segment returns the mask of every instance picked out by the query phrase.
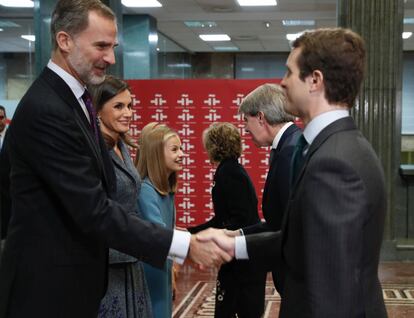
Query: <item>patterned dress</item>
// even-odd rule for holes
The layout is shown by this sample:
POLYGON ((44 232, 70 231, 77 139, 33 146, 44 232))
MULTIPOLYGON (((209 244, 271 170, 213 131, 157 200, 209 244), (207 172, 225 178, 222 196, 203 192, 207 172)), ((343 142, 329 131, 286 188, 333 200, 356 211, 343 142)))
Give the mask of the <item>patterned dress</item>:
MULTIPOLYGON (((106 294, 101 303, 98 317, 103 318, 118 318, 131 317, 136 318, 140 317, 145 318, 153 318, 150 297, 143 269, 143 264, 133 257, 110 248, 109 255, 108 287, 106 294)), ((121 151, 124 160, 120 159, 113 150, 109 150, 113 162, 117 181, 116 201, 124 205, 124 208, 135 212, 140 216, 137 200, 140 190, 140 179, 131 159, 127 148, 121 140, 118 145, 121 151)))

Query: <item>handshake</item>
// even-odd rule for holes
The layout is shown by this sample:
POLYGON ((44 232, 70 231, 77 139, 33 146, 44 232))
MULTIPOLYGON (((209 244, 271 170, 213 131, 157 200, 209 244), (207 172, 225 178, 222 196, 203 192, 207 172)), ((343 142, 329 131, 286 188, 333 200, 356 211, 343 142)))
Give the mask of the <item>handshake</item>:
POLYGON ((232 231, 221 229, 210 228, 192 235, 188 254, 191 260, 200 266, 202 269, 210 267, 218 267, 225 263, 230 262, 235 256, 235 236, 239 236, 239 231, 232 231))

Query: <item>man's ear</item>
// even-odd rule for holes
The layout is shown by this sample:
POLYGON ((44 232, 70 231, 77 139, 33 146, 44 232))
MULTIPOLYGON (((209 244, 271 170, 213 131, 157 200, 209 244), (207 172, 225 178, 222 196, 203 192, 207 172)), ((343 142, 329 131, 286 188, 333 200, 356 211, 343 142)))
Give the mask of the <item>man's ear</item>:
POLYGON ((257 114, 257 118, 258 118, 260 124, 264 124, 265 120, 264 113, 261 111, 260 110, 257 114))
POLYGON ((56 39, 57 45, 61 51, 68 52, 69 52, 73 43, 71 36, 66 32, 62 31, 61 31, 56 34, 56 39))
POLYGON ((316 70, 314 71, 313 71, 310 77, 310 85, 312 90, 315 89, 320 88, 323 83, 324 77, 323 79, 323 74, 321 71, 317 70, 316 70))

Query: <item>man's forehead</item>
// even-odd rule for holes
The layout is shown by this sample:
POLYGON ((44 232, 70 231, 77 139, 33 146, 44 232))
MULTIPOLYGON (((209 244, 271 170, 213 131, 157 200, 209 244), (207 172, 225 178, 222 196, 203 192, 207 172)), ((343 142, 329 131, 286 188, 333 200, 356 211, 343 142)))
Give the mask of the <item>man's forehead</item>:
POLYGON ((301 48, 299 47, 295 48, 293 48, 288 57, 287 61, 287 65, 290 64, 294 63, 294 60, 295 62, 297 58, 301 51, 301 48))

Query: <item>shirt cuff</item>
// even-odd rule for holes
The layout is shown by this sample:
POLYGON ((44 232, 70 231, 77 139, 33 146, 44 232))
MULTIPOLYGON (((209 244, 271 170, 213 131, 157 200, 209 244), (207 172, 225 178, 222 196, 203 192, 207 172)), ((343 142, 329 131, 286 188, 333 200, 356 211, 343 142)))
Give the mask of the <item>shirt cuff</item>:
POLYGON ((188 253, 191 237, 191 235, 189 232, 185 231, 174 230, 173 235, 172 241, 168 255, 168 258, 180 264, 183 264, 186 257, 188 253))
POLYGON ((245 236, 239 236, 235 237, 235 258, 240 260, 245 259, 249 259, 246 242, 245 236))

